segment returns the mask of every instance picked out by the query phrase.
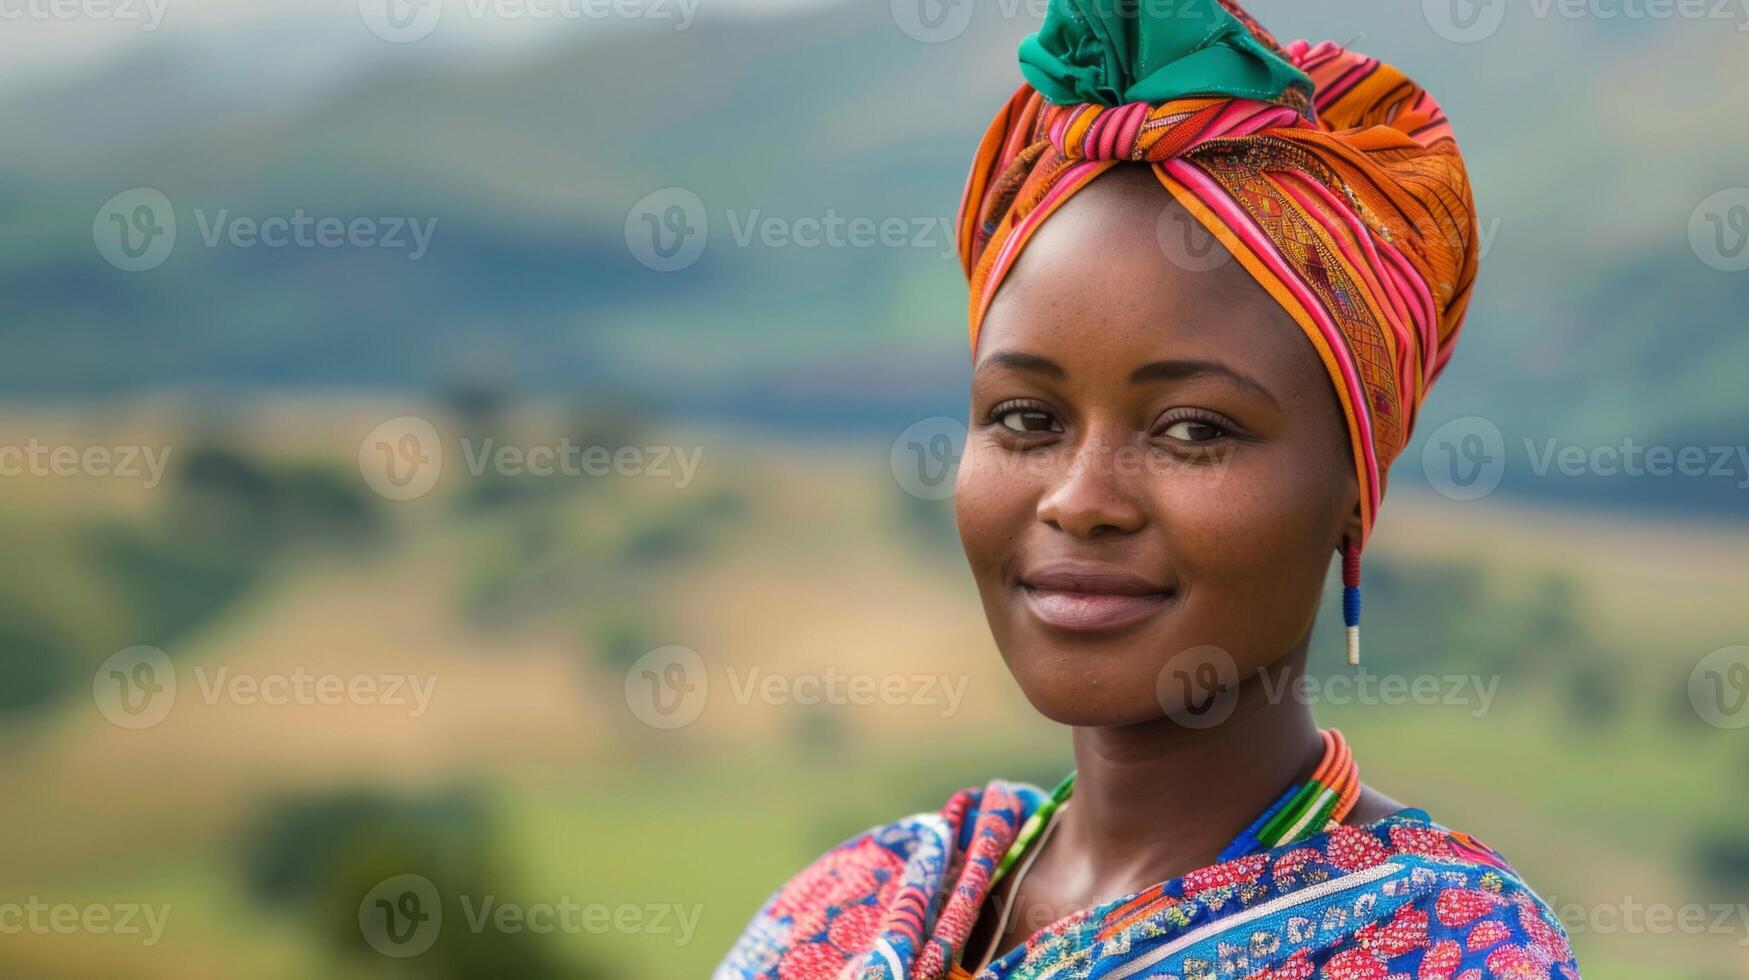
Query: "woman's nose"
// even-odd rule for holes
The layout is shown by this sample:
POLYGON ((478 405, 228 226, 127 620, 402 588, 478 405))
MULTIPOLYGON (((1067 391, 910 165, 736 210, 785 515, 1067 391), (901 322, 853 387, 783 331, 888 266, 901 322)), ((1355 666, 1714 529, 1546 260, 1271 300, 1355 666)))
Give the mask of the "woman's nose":
POLYGON ((1134 533, 1146 524, 1146 515, 1137 481, 1141 479, 1138 467, 1123 465, 1125 449, 1103 440, 1087 439, 1068 456, 1062 469, 1051 474, 1051 484, 1039 501, 1038 516, 1041 521, 1078 538, 1134 533))

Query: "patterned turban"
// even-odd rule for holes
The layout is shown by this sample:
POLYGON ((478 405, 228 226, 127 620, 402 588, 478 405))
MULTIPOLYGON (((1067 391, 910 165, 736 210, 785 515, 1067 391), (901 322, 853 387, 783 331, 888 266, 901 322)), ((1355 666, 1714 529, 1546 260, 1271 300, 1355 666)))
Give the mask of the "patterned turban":
POLYGON ((1301 326, 1333 380, 1350 432, 1366 532, 1370 534, 1384 489, 1385 471, 1407 442, 1418 408, 1453 351, 1477 271, 1476 213, 1466 171, 1448 122, 1433 98, 1393 67, 1328 42, 1282 46, 1231 0, 1051 0, 1042 28, 1020 48, 1024 83, 998 114, 981 142, 961 204, 957 246, 970 283, 970 332, 973 351, 992 298, 1029 239, 1049 215, 1096 177, 1122 162, 1147 163, 1176 200, 1231 253, 1301 326))

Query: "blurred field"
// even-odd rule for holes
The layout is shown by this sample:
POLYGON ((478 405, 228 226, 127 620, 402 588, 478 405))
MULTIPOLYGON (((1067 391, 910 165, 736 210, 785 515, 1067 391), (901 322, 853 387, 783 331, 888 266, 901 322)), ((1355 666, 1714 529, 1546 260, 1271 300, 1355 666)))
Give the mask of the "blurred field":
MULTIPOLYGON (((167 903, 170 919, 156 946, 123 936, 15 935, 0 941, 0 975, 26 977, 703 976, 768 892, 816 853, 862 827, 936 805, 953 789, 995 776, 1049 781, 1066 766, 1066 739, 1028 710, 996 659, 952 533, 950 505, 907 497, 887 471, 888 445, 871 439, 801 442, 745 431, 679 430, 628 414, 450 401, 415 406, 332 400, 260 403, 214 418, 169 399, 113 408, 143 443, 173 447, 168 477, 152 491, 114 479, 9 480, 1 511, 0 603, 17 612, 0 666, 14 695, 0 721, 7 789, 0 813, 1 900, 167 903), (532 444, 570 432, 589 444, 701 446, 698 480, 683 490, 652 478, 474 478, 450 463, 436 492, 412 502, 382 500, 358 478, 357 444, 377 421, 414 410, 447 434, 486 429, 532 444), (949 717, 936 705, 811 707, 737 700, 726 672, 753 666, 780 673, 953 674, 965 678, 964 702, 949 717), (207 704, 191 673, 224 666, 237 673, 429 674, 437 684, 425 715, 387 705, 207 704), (696 908, 696 935, 469 933, 456 894, 512 900, 696 908), (405 962, 377 956, 360 937, 356 908, 375 881, 410 870, 432 878, 446 897, 443 942, 405 962), (162 724, 134 732, 109 723, 93 703, 92 671, 113 652, 143 642, 163 647, 178 669, 177 701, 162 724), (694 648, 711 668, 709 701, 695 724, 665 732, 639 722, 626 697, 626 669, 646 651, 670 643, 694 648)), ((1686 705, 1687 674, 1704 653, 1743 639, 1749 525, 1658 522, 1405 493, 1388 509, 1369 572, 1373 670, 1500 673, 1499 697, 1485 718, 1468 706, 1336 706, 1321 713, 1355 740, 1369 781, 1498 846, 1556 903, 1739 901, 1744 894, 1749 747, 1739 735, 1705 726, 1686 705)), ((1749 976, 1749 932, 1711 935, 1576 934, 1587 977, 1749 976)), ((79 440, 103 414, 14 416, 4 437, 79 440)))
MULTIPOLYGON (((101 1, 0 8, 0 448, 141 446, 171 452, 161 479, 0 475, 0 978, 668 978, 704 976, 772 888, 832 843, 996 776, 1051 783, 1068 764, 1065 733, 1035 718, 999 664, 956 543, 950 504, 908 496, 888 467, 896 436, 917 420, 964 412, 964 280, 947 236, 901 248, 769 247, 734 228, 846 218, 937 228, 953 214, 976 138, 1016 83, 1015 45, 1038 25, 1036 3, 930 4, 971 14, 957 38, 917 38, 895 4, 849 0, 711 0, 688 29, 640 17, 544 19, 533 4, 448 1, 429 39, 391 44, 369 14, 401 0, 177 0, 149 31, 101 1), (696 478, 470 476, 458 440, 681 449, 703 452, 696 478), (426 256, 380 247, 250 247, 200 229, 221 216, 254 223, 297 215, 433 228, 426 256), (380 496, 358 460, 366 432, 409 414, 434 422, 448 453, 436 489, 410 502, 380 496), (763 699, 750 684, 830 676, 942 676, 963 687, 963 701, 832 706, 763 699), (417 957, 386 956, 360 926, 380 883, 411 872, 432 882, 444 920, 417 957), (268 704, 215 683, 308 677, 429 681, 429 703, 268 704), (641 657, 673 644, 695 650, 707 682, 690 725, 654 728, 641 657), (676 191, 697 196, 696 265, 658 270, 636 233, 676 191), (12 929, 31 903, 70 910, 168 909, 158 941, 88 927, 12 929), (603 928, 535 932, 469 924, 485 900, 522 911, 570 903, 625 916, 603 928), (140 645, 163 650, 179 686, 161 722, 129 729, 128 697, 165 676, 104 665, 140 645), (180 225, 158 267, 130 272, 115 260, 142 226, 140 190, 163 196, 146 217, 180 225), (682 932, 636 919, 652 908, 698 916, 682 932)), ((1587 978, 1749 978, 1749 915, 1685 933, 1595 919, 1634 906, 1749 908, 1749 730, 1709 726, 1690 701, 1689 678, 1708 652, 1749 642, 1749 533, 1743 481, 1539 472, 1518 446, 1741 448, 1749 411, 1749 273, 1724 271, 1749 250, 1740 96, 1749 76, 1740 11, 1683 14, 1691 5, 1514 5, 1489 39, 1461 44, 1435 27, 1436 4, 1246 2, 1280 37, 1342 40, 1403 67, 1440 98, 1464 145, 1484 228, 1483 269, 1458 355, 1421 416, 1419 440, 1457 418, 1496 426, 1507 450, 1499 491, 1473 503, 1434 497, 1414 444, 1401 460, 1366 569, 1369 671, 1498 679, 1492 705, 1324 705, 1320 718, 1348 732, 1370 782, 1501 848, 1558 909, 1593 913, 1574 937, 1587 978)), ((1316 674, 1344 678, 1334 631, 1316 639, 1316 674)))

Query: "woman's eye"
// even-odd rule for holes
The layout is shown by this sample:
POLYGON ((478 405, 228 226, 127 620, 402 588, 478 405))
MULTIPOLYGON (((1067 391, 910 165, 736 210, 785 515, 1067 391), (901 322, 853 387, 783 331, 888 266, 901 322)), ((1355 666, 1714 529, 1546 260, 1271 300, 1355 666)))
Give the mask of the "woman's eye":
POLYGON ((1184 420, 1175 423, 1166 429, 1164 434, 1168 437, 1183 442, 1194 443, 1211 441, 1219 438, 1226 433, 1217 425, 1207 422, 1195 420, 1184 420))
POLYGON ((1013 431, 1025 433, 1034 433, 1055 431, 1055 421, 1048 413, 1034 409, 1018 409, 1001 414, 1000 421, 1003 426, 1013 431))

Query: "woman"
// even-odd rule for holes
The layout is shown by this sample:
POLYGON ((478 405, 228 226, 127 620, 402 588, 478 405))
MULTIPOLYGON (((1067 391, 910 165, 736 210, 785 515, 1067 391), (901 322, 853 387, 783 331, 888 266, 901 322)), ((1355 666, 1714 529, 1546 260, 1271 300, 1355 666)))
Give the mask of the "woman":
POLYGON ((972 421, 956 497, 960 534, 998 647, 1031 704, 1072 731, 1076 771, 1052 792, 1000 781, 957 795, 941 810, 870 831, 831 851, 773 895, 717 973, 731 978, 1147 977, 1388 978, 1578 977, 1558 921, 1497 853, 1360 783, 1357 763, 1338 732, 1321 732, 1285 681, 1302 673, 1325 572, 1334 554, 1344 561, 1348 659, 1359 660, 1359 557, 1381 499, 1386 466, 1405 446, 1417 408, 1451 354, 1476 270, 1475 211, 1461 158, 1437 104, 1396 70, 1331 44, 1280 46, 1233 3, 1053 0, 1041 30, 1021 47, 1024 84, 983 137, 961 210, 961 252, 971 284, 972 421))

